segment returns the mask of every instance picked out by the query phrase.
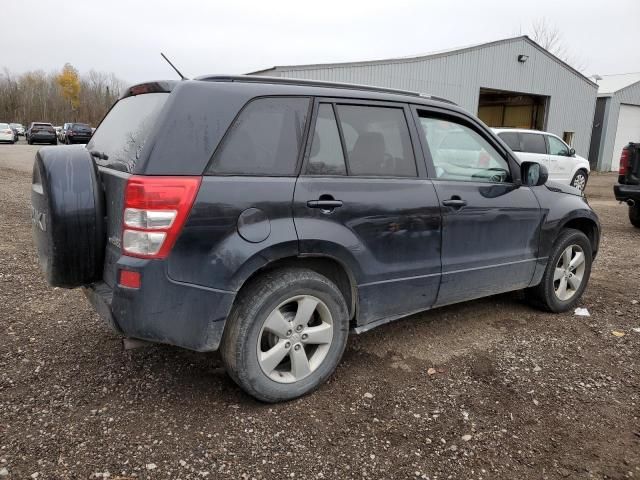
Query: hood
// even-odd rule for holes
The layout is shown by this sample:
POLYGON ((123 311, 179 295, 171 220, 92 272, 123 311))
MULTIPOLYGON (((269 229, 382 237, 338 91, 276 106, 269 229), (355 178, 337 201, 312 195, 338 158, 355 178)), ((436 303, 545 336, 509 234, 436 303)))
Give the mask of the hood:
POLYGON ((579 196, 583 196, 582 191, 576 188, 569 185, 564 184, 548 180, 544 185, 548 190, 555 192, 569 194, 579 196))

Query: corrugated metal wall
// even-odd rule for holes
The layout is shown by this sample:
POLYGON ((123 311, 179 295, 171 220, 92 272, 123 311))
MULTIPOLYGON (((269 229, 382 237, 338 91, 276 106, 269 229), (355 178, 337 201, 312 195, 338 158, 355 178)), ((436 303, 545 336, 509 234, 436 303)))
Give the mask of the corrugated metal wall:
POLYGON ((361 64, 340 64, 311 66, 285 67, 259 72, 264 75, 353 83, 404 89, 437 95, 450 99, 477 115, 480 87, 549 96, 546 129, 560 136, 566 131, 575 131, 574 147, 579 155, 587 158, 596 99, 597 87, 546 54, 525 38, 520 37, 511 40, 423 59, 402 59, 361 64), (527 62, 522 63, 517 60, 519 54, 529 55, 527 62))
POLYGON ((636 83, 615 93, 611 98, 609 102, 609 107, 605 114, 605 125, 603 133, 604 140, 601 141, 598 159, 598 170, 605 171, 611 170, 614 155, 620 155, 621 152, 613 152, 617 129, 620 108, 620 104, 640 105, 640 83, 636 83))

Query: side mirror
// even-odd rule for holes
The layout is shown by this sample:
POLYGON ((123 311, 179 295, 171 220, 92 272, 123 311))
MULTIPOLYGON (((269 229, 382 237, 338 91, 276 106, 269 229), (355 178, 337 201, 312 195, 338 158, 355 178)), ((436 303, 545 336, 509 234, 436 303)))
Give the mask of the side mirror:
POLYGON ((576 153, 575 149, 574 148, 570 148, 569 152, 569 156, 572 157, 574 157, 576 153))
POLYGON ((546 166, 540 164, 535 162, 521 162, 521 177, 523 185, 532 186, 538 186, 543 185, 547 182, 548 178, 548 171, 546 166))

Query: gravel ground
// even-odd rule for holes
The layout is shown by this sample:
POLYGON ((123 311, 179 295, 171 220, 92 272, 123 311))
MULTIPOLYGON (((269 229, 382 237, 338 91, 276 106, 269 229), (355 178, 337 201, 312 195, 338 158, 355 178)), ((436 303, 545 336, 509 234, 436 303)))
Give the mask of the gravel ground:
POLYGON ((625 207, 617 204, 612 195, 613 175, 593 175, 588 194, 603 223, 604 235, 589 287, 580 305, 590 310, 591 317, 545 314, 524 305, 517 293, 502 295, 419 314, 351 338, 343 362, 328 383, 315 394, 286 404, 263 405, 246 396, 226 377, 217 354, 198 354, 162 345, 123 352, 120 339, 103 325, 79 291, 48 288, 40 275, 31 241, 29 215, 29 166, 35 148, 0 146, 0 479, 117 478, 121 479, 258 478, 381 478, 480 479, 640 478, 640 335, 639 272, 640 232, 629 225, 625 207))

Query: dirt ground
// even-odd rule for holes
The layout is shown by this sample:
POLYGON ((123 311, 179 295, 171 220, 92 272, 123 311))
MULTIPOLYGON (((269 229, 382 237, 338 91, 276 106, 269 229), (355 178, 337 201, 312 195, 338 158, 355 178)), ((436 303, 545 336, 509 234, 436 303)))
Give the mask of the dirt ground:
POLYGON ((120 339, 103 325, 79 291, 49 288, 41 278, 31 241, 29 210, 30 163, 35 149, 27 146, 0 147, 0 479, 85 479, 89 478, 194 479, 372 478, 473 479, 640 478, 640 330, 640 267, 640 232, 628 223, 626 207, 616 204, 611 191, 615 175, 592 175, 587 195, 602 220, 603 238, 589 287, 581 303, 592 316, 544 314, 525 305, 516 292, 419 314, 351 338, 342 363, 327 385, 308 397, 280 405, 262 405, 242 393, 224 373, 217 354, 198 354, 162 345, 123 352, 120 339))

